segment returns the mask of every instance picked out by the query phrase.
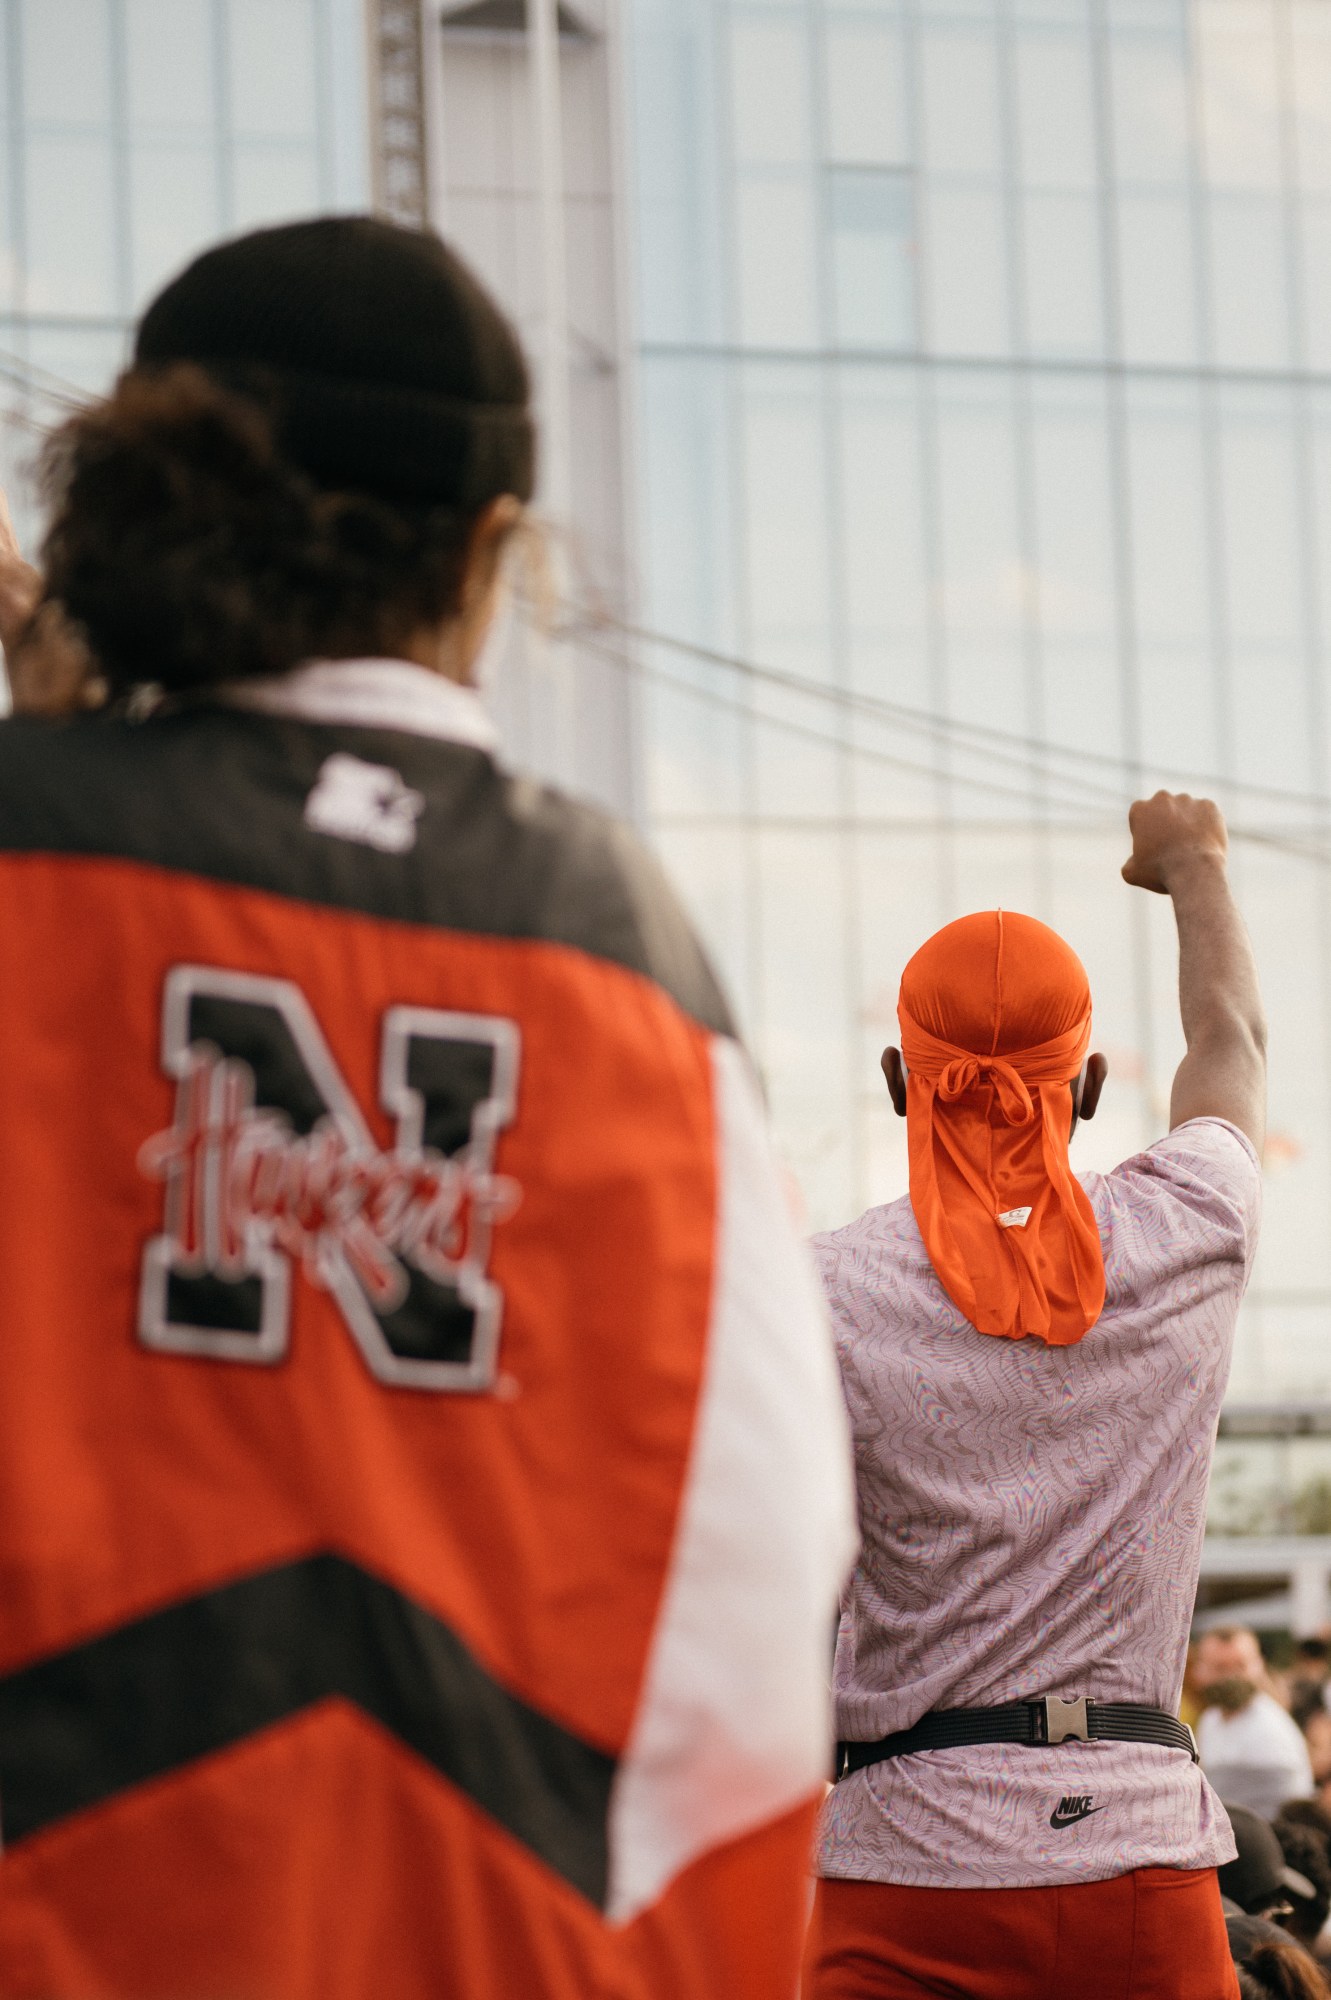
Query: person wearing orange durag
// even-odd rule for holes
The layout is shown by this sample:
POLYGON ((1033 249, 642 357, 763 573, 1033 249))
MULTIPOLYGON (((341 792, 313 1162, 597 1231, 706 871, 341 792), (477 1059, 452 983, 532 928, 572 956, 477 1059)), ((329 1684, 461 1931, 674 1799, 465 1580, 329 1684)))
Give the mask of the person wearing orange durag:
POLYGON ((855 1441, 862 1552, 843 1602, 836 1657, 837 1779, 822 1812, 806 2000, 910 2000, 927 1994, 994 2000, 1223 2000, 1237 1994, 1214 1870, 1235 1852, 1225 1811, 1208 1787, 1177 1711, 1201 1549, 1212 1446, 1258 1225, 1265 1088, 1264 1025, 1252 952, 1227 883, 1225 824, 1213 804, 1163 793, 1132 808, 1128 883, 1172 897, 1179 934, 1179 997, 1187 1052, 1174 1081, 1168 1135, 1106 1175, 1074 1172, 1068 1141, 1101 1097, 1107 1065, 1090 1051, 1091 995, 1083 965, 1062 938, 1027 915, 991 910, 947 925, 907 964, 900 991, 901 1046, 882 1058, 889 1091, 908 1128, 909 1194, 816 1241, 855 1441))

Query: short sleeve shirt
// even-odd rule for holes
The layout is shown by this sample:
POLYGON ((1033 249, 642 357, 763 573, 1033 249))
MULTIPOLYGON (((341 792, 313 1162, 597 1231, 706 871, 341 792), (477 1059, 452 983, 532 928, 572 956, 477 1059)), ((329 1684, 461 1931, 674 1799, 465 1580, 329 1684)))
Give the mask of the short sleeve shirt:
MULTIPOLYGON (((833 1318, 855 1446, 862 1553, 843 1602, 835 1666, 838 1735, 865 1741, 908 1727, 931 1709, 986 1706, 1044 1695, 1142 1703, 1177 1712, 1201 1553, 1213 1443, 1260 1218, 1260 1164, 1247 1138, 1220 1119, 1192 1120, 1106 1176, 1082 1175, 1104 1246, 1107 1296, 1102 1317, 1080 1343, 1065 1347, 979 1335, 951 1303, 933 1271, 906 1197, 814 1241, 833 1318)), ((1039 1748, 1000 1745, 926 1752, 878 1763, 838 1783, 824 1807, 818 1862, 823 1875, 925 1886, 1022 1886, 1101 1879, 1146 1866, 1205 1867, 1233 1858, 1228 1822, 1200 1769, 1183 1750, 1096 1740, 1039 1748)))

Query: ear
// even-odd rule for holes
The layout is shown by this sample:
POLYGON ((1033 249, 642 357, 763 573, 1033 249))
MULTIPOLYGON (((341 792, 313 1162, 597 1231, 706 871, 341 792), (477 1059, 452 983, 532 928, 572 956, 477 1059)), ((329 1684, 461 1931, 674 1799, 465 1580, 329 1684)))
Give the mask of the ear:
POLYGON ((882 1052, 881 1066, 892 1102, 898 1116, 905 1117, 907 1109, 906 1073, 899 1048, 889 1047, 882 1052))
POLYGON ((487 503, 475 517, 468 532, 462 597, 464 611, 473 607, 478 599, 486 598, 496 579, 500 556, 524 514, 522 503, 513 495, 501 494, 487 503))
POLYGON ((1107 1059, 1100 1053, 1089 1055, 1075 1115, 1081 1120, 1088 1120, 1094 1117, 1108 1073, 1107 1059))

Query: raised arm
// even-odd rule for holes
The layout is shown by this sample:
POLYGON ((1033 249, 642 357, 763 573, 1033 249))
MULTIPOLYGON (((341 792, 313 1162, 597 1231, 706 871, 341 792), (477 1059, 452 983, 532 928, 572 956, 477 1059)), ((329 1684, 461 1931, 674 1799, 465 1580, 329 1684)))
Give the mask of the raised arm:
POLYGON ((1227 879, 1227 836, 1223 815, 1211 801, 1162 792, 1133 805, 1128 816, 1134 849, 1122 872, 1127 883, 1172 897, 1178 930, 1180 1007, 1187 1051, 1174 1079, 1170 1112, 1171 1128, 1197 1117, 1221 1117, 1243 1130, 1260 1152, 1266 1132, 1266 1026, 1253 951, 1227 879))

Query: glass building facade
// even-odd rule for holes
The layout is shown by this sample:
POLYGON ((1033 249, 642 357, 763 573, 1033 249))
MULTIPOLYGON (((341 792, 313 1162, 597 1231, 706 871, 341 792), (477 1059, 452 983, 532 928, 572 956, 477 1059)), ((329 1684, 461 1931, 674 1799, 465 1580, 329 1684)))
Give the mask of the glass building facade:
POLYGON ((1237 882, 1261 961, 1273 1029, 1267 1222, 1232 1383, 1237 1400, 1331 1400, 1331 8, 1315 0, 630 0, 643 625, 665 638, 640 649, 646 811, 651 834, 706 931, 766 1076, 781 1145, 816 1228, 905 1191, 904 1127, 892 1116, 878 1071, 903 962, 930 931, 963 911, 1003 904, 1044 917, 1087 962, 1112 1079, 1099 1118, 1075 1140, 1080 1162, 1104 1168, 1163 1130, 1180 1045, 1169 907, 1120 883, 1127 801, 1159 784, 1217 795, 1232 817, 1237 882))
POLYGON ((0 0, 0 459, 30 530, 28 471, 36 433, 73 395, 104 389, 124 359, 128 327, 145 299, 199 247, 227 232, 320 209, 364 208, 369 185, 366 127, 366 28, 362 0, 0 0))

